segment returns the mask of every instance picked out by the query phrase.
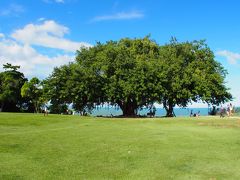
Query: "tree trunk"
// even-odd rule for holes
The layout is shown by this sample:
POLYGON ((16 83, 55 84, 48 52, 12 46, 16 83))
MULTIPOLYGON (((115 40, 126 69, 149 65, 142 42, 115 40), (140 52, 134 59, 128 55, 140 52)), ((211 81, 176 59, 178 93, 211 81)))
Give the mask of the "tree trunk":
POLYGON ((174 117, 175 116, 173 111, 173 107, 169 106, 169 108, 165 110, 167 111, 166 116, 167 117, 174 117))
POLYGON ((35 113, 38 113, 38 106, 36 102, 33 102, 35 110, 35 113))
POLYGON ((3 112, 4 104, 4 102, 2 103, 1 104, 0 112, 3 112))
POLYGON ((174 105, 171 100, 164 100, 163 105, 166 111, 166 117, 174 117, 175 115, 173 109, 174 105))
POLYGON ((136 112, 133 106, 129 105, 125 106, 122 110, 123 112, 123 116, 130 117, 136 116, 136 112))
POLYGON ((123 116, 128 117, 135 117, 137 114, 137 107, 136 103, 129 101, 125 102, 119 102, 118 104, 121 109, 123 112, 123 116))

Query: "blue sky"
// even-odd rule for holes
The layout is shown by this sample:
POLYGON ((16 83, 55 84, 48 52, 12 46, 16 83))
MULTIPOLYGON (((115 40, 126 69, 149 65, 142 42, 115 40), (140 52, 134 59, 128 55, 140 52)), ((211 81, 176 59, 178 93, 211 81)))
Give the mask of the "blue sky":
POLYGON ((233 104, 240 106, 240 85, 239 81, 240 73, 240 13, 239 9, 240 5, 240 0, 180 0, 134 0, 130 1, 124 0, 106 0, 102 1, 98 0, 25 0, 0 0, 0 66, 7 62, 14 64, 21 65, 21 70, 29 78, 36 76, 40 78, 44 78, 48 76, 54 67, 73 61, 76 49, 82 46, 93 46, 97 41, 104 42, 110 40, 116 40, 126 37, 143 37, 150 34, 159 44, 166 44, 173 35, 180 41, 205 39, 210 47, 214 52, 217 60, 226 68, 229 73, 226 80, 231 92, 235 98, 233 104))

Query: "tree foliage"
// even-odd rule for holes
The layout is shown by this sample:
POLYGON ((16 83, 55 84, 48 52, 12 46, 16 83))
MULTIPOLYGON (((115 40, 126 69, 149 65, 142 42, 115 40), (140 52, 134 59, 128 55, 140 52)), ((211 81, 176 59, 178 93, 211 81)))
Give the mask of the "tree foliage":
POLYGON ((21 89, 22 85, 28 80, 23 76, 25 75, 17 70, 21 67, 19 66, 14 66, 8 63, 6 64, 4 64, 3 67, 5 71, 0 73, 0 107, 1 111, 5 111, 12 112, 18 111, 21 109, 23 102, 24 104, 24 100, 21 96, 21 89))
POLYGON ((226 101, 232 98, 225 85, 224 81, 226 72, 219 62, 215 61, 213 53, 204 41, 196 41, 179 43, 176 39, 172 39, 169 44, 160 46, 148 37, 141 39, 131 39, 125 38, 118 41, 110 41, 103 44, 98 42, 94 47, 83 49, 77 51, 76 62, 57 68, 55 68, 53 72, 45 82, 45 88, 49 98, 52 103, 61 104, 68 104, 73 103, 73 107, 84 114, 86 111, 90 111, 97 105, 105 103, 119 106, 123 112, 123 116, 136 116, 137 110, 145 106, 150 106, 156 102, 162 103, 167 112, 166 116, 174 116, 173 110, 174 106, 186 107, 189 103, 201 101, 211 104, 218 104, 226 101))
POLYGON ((72 67, 69 63, 69 65, 66 65, 59 67, 54 68, 53 72, 48 78, 43 81, 43 89, 44 97, 49 100, 51 104, 50 109, 51 113, 64 113, 67 109, 67 104, 70 104, 72 100, 71 99, 70 94, 71 96, 70 89, 71 91, 70 86, 71 85, 69 80, 72 75, 72 67))
POLYGON ((88 49, 83 49, 77 52, 76 63, 65 66, 55 69, 52 75, 48 79, 48 85, 52 95, 51 98, 57 100, 61 99, 62 102, 72 102, 74 108, 83 112, 87 110, 91 110, 96 104, 109 103, 112 105, 118 105, 122 110, 124 116, 134 116, 136 113, 138 108, 151 104, 158 98, 161 93, 161 71, 157 68, 161 68, 158 57, 159 52, 157 44, 147 37, 143 39, 123 39, 119 41, 110 41, 105 44, 97 43, 97 45, 88 49), (63 76, 57 73, 63 72, 65 68, 69 68, 68 78, 65 80, 60 80, 63 76), (59 87, 63 89, 57 91, 59 94, 57 98, 53 98, 55 89, 59 87), (55 85, 51 82, 59 80, 55 85), (60 87, 58 86, 64 82, 64 85, 60 87), (65 96, 69 97, 66 100, 65 96))
POLYGON ((167 112, 167 116, 174 116, 173 109, 175 105, 182 107, 186 107, 189 103, 201 101, 210 104, 215 104, 217 105, 225 102, 232 98, 232 97, 225 85, 224 81, 227 72, 224 69, 221 64, 216 61, 213 53, 204 41, 199 41, 187 42, 179 43, 176 39, 172 39, 170 43, 165 45, 160 48, 160 58, 164 65, 164 79, 163 84, 164 92, 162 98, 158 101, 162 103, 167 112))
POLYGON ((43 91, 42 87, 41 82, 38 78, 34 77, 28 82, 26 81, 22 87, 21 89, 21 93, 22 97, 27 98, 34 106, 35 112, 37 113, 41 111, 40 107, 44 104, 43 91))

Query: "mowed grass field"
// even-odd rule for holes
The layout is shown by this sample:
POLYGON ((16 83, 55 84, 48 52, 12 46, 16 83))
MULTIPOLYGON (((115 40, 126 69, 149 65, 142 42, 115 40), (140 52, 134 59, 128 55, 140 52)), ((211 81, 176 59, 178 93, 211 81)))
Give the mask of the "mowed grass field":
POLYGON ((45 117, 41 114, 30 114, 0 113, 0 179, 165 179, 209 179, 213 180, 218 179, 240 179, 240 118, 230 118, 206 117, 192 118, 188 117, 182 118, 144 118, 140 119, 100 118, 59 115, 50 115, 45 117))

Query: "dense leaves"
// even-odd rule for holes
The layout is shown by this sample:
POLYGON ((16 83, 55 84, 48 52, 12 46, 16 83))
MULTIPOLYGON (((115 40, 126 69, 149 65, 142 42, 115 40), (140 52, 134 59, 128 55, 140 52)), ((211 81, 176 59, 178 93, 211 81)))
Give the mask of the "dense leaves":
POLYGON ((50 101, 51 105, 50 110, 54 113, 65 113, 67 109, 67 104, 71 103, 71 91, 69 78, 72 77, 71 71, 72 73, 71 67, 73 67, 69 64, 70 65, 65 65, 58 68, 56 67, 51 75, 47 79, 43 81, 43 87, 44 97, 50 101))
POLYGON ((54 113, 66 113, 69 106, 71 106, 83 115, 85 115, 98 105, 105 104, 109 104, 120 107, 124 116, 135 116, 138 110, 143 107, 147 107, 151 108, 155 102, 162 104, 166 110, 166 116, 172 117, 174 114, 173 110, 175 106, 185 107, 190 103, 200 101, 209 104, 218 105, 232 99, 232 97, 227 88, 224 81, 227 73, 220 63, 216 61, 213 53, 204 41, 180 42, 173 38, 168 44, 161 46, 148 37, 140 39, 131 39, 125 38, 118 41, 111 41, 104 43, 97 43, 94 47, 80 49, 76 55, 76 61, 60 67, 56 67, 51 75, 41 83, 37 78, 33 78, 28 82, 24 75, 18 71, 19 66, 13 66, 9 64, 4 65, 5 71, 0 73, 0 107, 2 111, 18 111, 21 109, 30 110, 32 106, 38 113, 42 104, 49 101, 51 105, 50 110, 54 113))
POLYGON ((224 81, 226 74, 224 69, 214 58, 213 52, 209 48, 204 41, 196 41, 179 43, 176 39, 172 39, 170 43, 161 47, 148 37, 141 39, 130 39, 126 38, 118 41, 110 41, 104 44, 98 43, 93 47, 77 51, 76 62, 59 68, 55 69, 51 76, 46 80, 49 91, 51 102, 56 102, 61 104, 72 103, 74 108, 83 114, 99 104, 107 103, 119 106, 122 110, 124 116, 132 116, 136 115, 138 109, 144 106, 151 107, 153 103, 158 102, 163 104, 167 112, 166 116, 174 116, 173 109, 175 105, 182 107, 186 107, 188 103, 201 101, 211 104, 219 104, 232 98, 225 86, 224 81))
POLYGON ((159 76, 156 76, 156 69, 158 53, 158 45, 147 38, 143 39, 123 39, 117 42, 111 41, 104 44, 98 43, 95 47, 79 51, 76 59, 79 66, 83 68, 83 71, 87 72, 87 76, 91 74, 92 79, 88 82, 92 85, 90 94, 97 94, 93 96, 98 98, 96 99, 92 99, 95 103, 99 102, 101 103, 108 102, 113 105, 118 105, 122 110, 124 116, 132 116, 136 114, 138 108, 152 104, 155 97, 155 100, 160 93, 162 88, 157 86, 161 86, 159 76))
POLYGON ((37 113, 41 111, 41 107, 44 103, 43 92, 41 83, 39 79, 35 77, 28 82, 25 82, 21 89, 21 93, 22 97, 24 97, 28 99, 34 106, 34 111, 37 112, 37 113))
POLYGON ((4 111, 13 112, 20 111, 20 110, 24 103, 24 99, 21 96, 21 88, 25 81, 27 81, 27 79, 23 76, 25 75, 17 70, 21 67, 17 66, 12 66, 12 65, 8 63, 4 65, 3 66, 3 67, 5 71, 0 73, 0 111, 4 111))
POLYGON ((232 97, 228 90, 224 84, 224 80, 226 75, 226 71, 224 69, 221 64, 214 60, 214 54, 205 43, 204 41, 196 41, 190 42, 178 43, 176 39, 172 39, 170 43, 160 48, 160 58, 164 65, 163 71, 165 75, 163 83, 163 87, 164 91, 162 99, 158 101, 162 103, 167 112, 167 116, 174 116, 173 109, 174 106, 177 105, 181 107, 186 107, 188 103, 201 101, 210 104, 217 104, 223 103, 232 98, 232 97))

